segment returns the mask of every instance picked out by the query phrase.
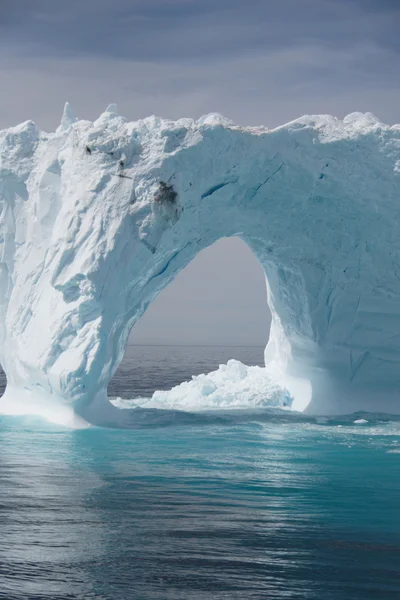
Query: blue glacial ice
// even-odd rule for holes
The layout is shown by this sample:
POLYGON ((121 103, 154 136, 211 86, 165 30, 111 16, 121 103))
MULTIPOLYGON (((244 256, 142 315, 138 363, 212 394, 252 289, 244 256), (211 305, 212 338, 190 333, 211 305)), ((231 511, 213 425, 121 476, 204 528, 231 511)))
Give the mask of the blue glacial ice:
POLYGON ((272 321, 271 336, 265 351, 265 372, 246 369, 235 396, 226 377, 233 365, 225 366, 224 377, 212 374, 151 399, 165 405, 185 408, 185 397, 198 406, 258 404, 259 400, 277 406, 291 403, 293 408, 318 415, 344 414, 360 410, 400 413, 400 125, 387 126, 370 114, 353 113, 342 120, 329 116, 306 116, 272 130, 262 127, 239 127, 219 115, 173 121, 152 117, 128 123, 112 105, 94 122, 77 120, 68 104, 56 133, 44 133, 30 121, 0 132, 0 361, 7 375, 7 389, 0 403, 1 412, 38 413, 67 424, 118 422, 124 414, 107 399, 107 385, 121 361, 130 330, 157 294, 203 249, 224 236, 239 236, 248 244, 265 270, 272 321))

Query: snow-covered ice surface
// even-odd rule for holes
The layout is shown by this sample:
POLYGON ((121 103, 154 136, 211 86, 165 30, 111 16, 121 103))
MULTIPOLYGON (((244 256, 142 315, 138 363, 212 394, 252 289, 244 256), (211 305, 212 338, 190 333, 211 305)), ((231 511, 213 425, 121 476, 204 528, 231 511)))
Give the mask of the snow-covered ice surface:
POLYGON ((41 131, 30 121, 0 133, 0 361, 7 375, 8 387, 0 403, 1 412, 34 412, 64 423, 118 424, 128 417, 107 400, 107 385, 121 361, 129 332, 151 301, 199 251, 224 236, 240 236, 252 249, 265 270, 272 316, 271 336, 265 352, 266 373, 246 368, 246 375, 233 384, 225 379, 232 366, 157 395, 156 402, 184 407, 186 392, 190 402, 229 403, 239 388, 245 401, 255 404, 266 395, 273 406, 290 397, 293 407, 317 415, 344 414, 361 410, 400 413, 400 125, 384 125, 371 114, 351 114, 342 121, 330 116, 307 116, 270 131, 264 127, 241 128, 218 115, 170 121, 154 117, 129 123, 111 106, 94 122, 77 120, 68 104, 58 130, 51 134, 41 131))

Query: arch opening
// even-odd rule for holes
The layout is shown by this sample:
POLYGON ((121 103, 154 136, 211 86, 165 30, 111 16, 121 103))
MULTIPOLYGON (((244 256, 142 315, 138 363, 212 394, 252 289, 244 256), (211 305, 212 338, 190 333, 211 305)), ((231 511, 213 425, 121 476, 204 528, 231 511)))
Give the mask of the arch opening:
POLYGON ((126 399, 151 395, 160 390, 168 390, 196 376, 214 371, 232 359, 248 366, 264 366, 264 350, 269 336, 270 316, 267 302, 264 273, 254 254, 239 237, 220 239, 199 253, 154 300, 144 314, 134 326, 130 334, 123 359, 108 386, 108 396, 126 399), (152 377, 148 377, 150 368, 154 369, 152 377))

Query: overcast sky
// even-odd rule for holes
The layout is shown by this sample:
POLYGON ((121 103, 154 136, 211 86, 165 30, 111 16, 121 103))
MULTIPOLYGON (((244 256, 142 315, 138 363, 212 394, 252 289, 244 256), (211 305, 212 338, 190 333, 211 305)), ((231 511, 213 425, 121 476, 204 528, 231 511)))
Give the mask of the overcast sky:
MULTIPOLYGON (((210 112, 220 112, 240 124, 262 124, 274 126, 306 113, 331 113, 341 117, 352 111, 371 111, 388 123, 400 122, 400 0, 67 0, 0 0, 0 127, 6 127, 31 118, 46 130, 57 127, 65 100, 69 100, 79 117, 93 119, 111 102, 117 102, 121 114, 133 120, 154 113, 167 117, 198 116, 210 112)), ((234 240, 220 242, 200 255, 152 305, 143 320, 134 330, 138 341, 156 343, 263 343, 266 338, 267 323, 263 275, 255 259, 243 244, 234 240)))

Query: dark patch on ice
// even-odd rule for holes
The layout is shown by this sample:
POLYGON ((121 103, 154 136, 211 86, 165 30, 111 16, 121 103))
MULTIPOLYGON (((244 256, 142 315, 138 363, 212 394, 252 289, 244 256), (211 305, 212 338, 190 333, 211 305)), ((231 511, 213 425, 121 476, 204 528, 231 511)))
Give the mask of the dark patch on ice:
POLYGON ((223 182, 225 183, 218 184, 212 187, 207 191, 201 195, 202 200, 203 199, 209 196, 210 196, 217 191, 229 184, 229 182, 223 182))
POLYGON ((172 261, 179 253, 179 251, 176 251, 168 261, 162 269, 151 277, 148 282, 149 283, 155 278, 163 274, 168 268, 172 261))

